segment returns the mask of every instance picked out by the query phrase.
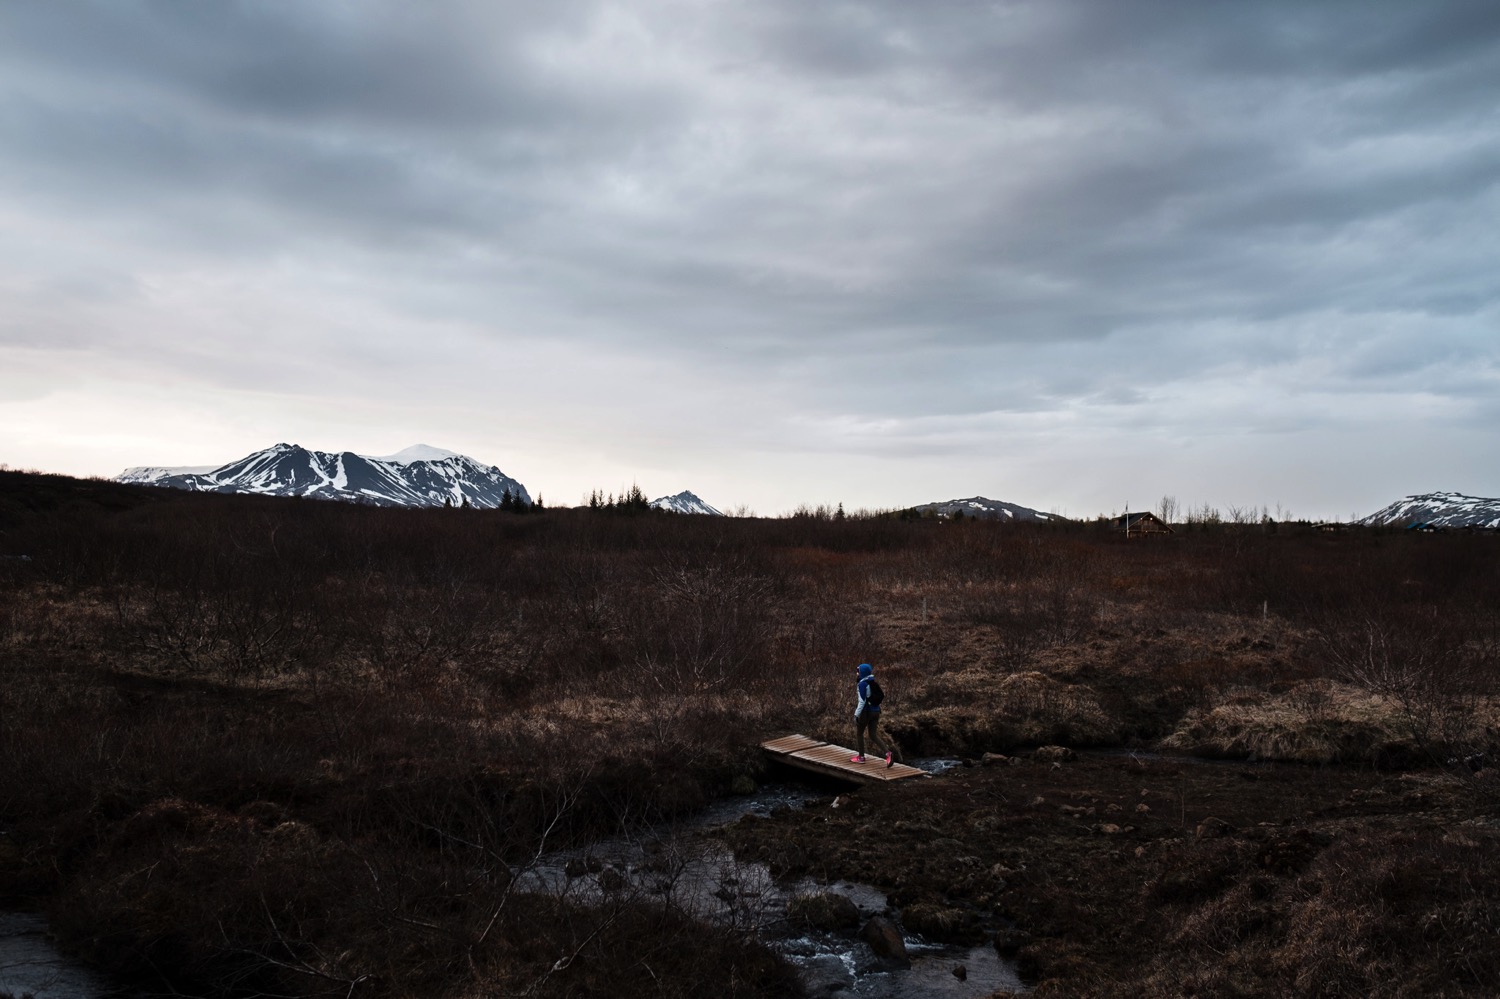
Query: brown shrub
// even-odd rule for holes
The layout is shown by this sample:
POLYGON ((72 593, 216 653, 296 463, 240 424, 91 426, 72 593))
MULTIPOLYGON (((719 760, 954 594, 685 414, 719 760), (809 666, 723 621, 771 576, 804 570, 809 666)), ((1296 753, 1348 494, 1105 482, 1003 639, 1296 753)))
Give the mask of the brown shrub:
MULTIPOLYGON (((1174 732, 1161 742, 1163 747, 1207 756, 1317 763, 1375 763, 1386 767, 1426 756, 1422 743, 1414 735, 1404 706, 1397 700, 1348 685, 1322 681, 1302 681, 1279 693, 1241 687, 1225 692, 1223 701, 1206 709, 1191 709, 1174 732)), ((1500 714, 1500 702, 1477 701, 1464 730, 1452 729, 1469 746, 1489 745, 1485 724, 1500 714)))
POLYGON ((1302 994, 1354 994, 1391 997, 1482 994, 1500 980, 1500 949, 1493 945, 1500 926, 1500 879, 1484 859, 1499 845, 1493 828, 1472 824, 1463 838, 1453 838, 1434 828, 1416 834, 1371 832, 1343 838, 1322 854, 1297 882, 1290 908, 1286 942, 1272 957, 1302 994))
MULTIPOLYGON (((510 871, 544 843, 576 842, 690 811, 759 766, 758 739, 793 729, 848 738, 852 665, 872 660, 893 683, 889 728, 911 752, 978 753, 1028 744, 1109 744, 1174 728, 1173 747, 1294 759, 1360 759, 1412 746, 1434 755, 1493 746, 1500 731, 1492 714, 1500 598, 1496 548, 1472 539, 1197 528, 1161 545, 1131 544, 1075 526, 1025 528, 806 517, 783 521, 399 510, 121 488, 0 472, 0 520, 6 552, 32 555, 0 575, 0 813, 13 837, 3 885, 53 895, 61 933, 121 967, 171 966, 221 987, 291 994, 362 991, 698 994, 725 984, 708 962, 741 969, 745 991, 776 995, 786 973, 752 943, 715 937, 660 906, 590 909, 510 893, 510 871), (689 931, 709 958, 669 943, 689 931), (1397 703, 1399 727, 1377 708, 1397 703)), ((1257 887, 1206 853, 1155 882, 1183 949, 1240 948, 1242 963, 1198 976, 1202 989, 1239 989, 1260 940, 1274 937, 1257 887)), ((1329 918, 1325 951, 1279 958, 1314 991, 1369 986, 1385 957, 1378 926, 1329 918)), ((1461 893, 1451 863, 1465 848, 1450 842, 1430 850, 1435 866, 1402 868, 1357 897, 1393 910, 1427 903, 1417 878, 1435 878, 1461 918, 1485 926, 1491 895, 1461 893)), ((1298 879, 1309 933, 1321 894, 1323 854, 1291 845, 1256 870, 1298 879)), ((1227 848, 1223 864, 1262 865, 1263 845, 1227 848)))

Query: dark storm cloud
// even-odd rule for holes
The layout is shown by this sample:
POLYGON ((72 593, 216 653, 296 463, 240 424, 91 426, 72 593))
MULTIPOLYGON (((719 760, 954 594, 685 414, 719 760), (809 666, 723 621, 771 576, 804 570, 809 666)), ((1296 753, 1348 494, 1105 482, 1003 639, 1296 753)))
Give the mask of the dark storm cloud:
POLYGON ((193 4, 127 1, 17 6, 8 12, 11 53, 19 60, 48 65, 74 80, 107 80, 112 87, 139 87, 145 99, 215 105, 222 111, 274 118, 382 123, 417 129, 483 124, 498 118, 544 126, 567 102, 535 88, 517 44, 538 32, 570 30, 580 5, 563 2, 535 5, 438 4, 258 2, 193 4))
MULTIPOLYGON (((208 5, 102 3, 21 6, 8 9, 6 90, 0 121, 13 152, 5 168, 15 180, 65 204, 94 202, 105 214, 194 201, 208 214, 247 203, 308 235, 348 226, 354 239, 420 238, 442 233, 481 238, 508 224, 537 186, 650 135, 649 119, 671 95, 627 84, 604 96, 539 69, 534 46, 577 27, 569 4, 536 5, 545 14, 515 14, 487 5, 245 3, 208 5)), ((241 232, 221 233, 220 247, 238 253, 241 232)), ((203 227, 203 219, 188 219, 183 228, 203 227)))
MULTIPOLYGON (((30 342, 49 313, 74 344, 118 339, 92 286, 131 300, 141 275, 216 269, 226 287, 246 273, 316 267, 320 284, 417 322, 459 322, 496 344, 524 335, 680 362, 683 369, 757 385, 798 418, 848 417, 860 442, 880 439, 892 421, 923 421, 919 439, 973 441, 981 414, 1096 412, 1162 425, 1193 420, 1193 403, 1225 379, 1263 378, 1289 395, 1371 392, 1450 399, 1472 418, 1497 366, 1496 212, 1500 212, 1500 7, 1480 2, 1175 3, 1126 0, 642 3, 82 2, 8 4, 0 14, 0 196, 36 233, 59 232, 52 255, 28 255, 19 234, 0 241, 30 342)), ((1273 430, 1339 417, 1322 403, 1289 415, 1245 402, 1233 425, 1273 430)), ((15 343, 21 319, 0 330, 15 343)))

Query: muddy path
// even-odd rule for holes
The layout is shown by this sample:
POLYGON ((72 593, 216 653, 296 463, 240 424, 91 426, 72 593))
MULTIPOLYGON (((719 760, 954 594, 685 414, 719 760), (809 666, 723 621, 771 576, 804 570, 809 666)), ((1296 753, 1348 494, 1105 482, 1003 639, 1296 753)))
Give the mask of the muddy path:
POLYGON ((1269 764, 1207 766, 1177 759, 1083 756, 1060 750, 977 765, 931 780, 850 791, 837 808, 825 806, 745 817, 722 831, 739 858, 764 863, 776 876, 865 882, 885 893, 909 933, 958 946, 988 946, 1013 959, 1040 996, 1304 994, 1492 996, 1500 973, 1500 827, 1493 799, 1450 777, 1269 764))

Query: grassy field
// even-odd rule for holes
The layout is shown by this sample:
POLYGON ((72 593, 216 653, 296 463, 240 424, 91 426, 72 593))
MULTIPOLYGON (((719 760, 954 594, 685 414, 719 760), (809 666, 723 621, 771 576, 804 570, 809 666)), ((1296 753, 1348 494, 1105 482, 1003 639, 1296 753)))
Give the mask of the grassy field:
MULTIPOLYGON (((1204 526, 1159 542, 1126 541, 1095 527, 811 517, 759 520, 557 510, 542 514, 363 508, 322 502, 189 494, 0 471, 0 556, 0 594, 0 890, 15 904, 42 906, 69 945, 112 971, 186 989, 285 995, 790 995, 796 982, 754 933, 708 929, 669 906, 628 894, 597 905, 515 890, 515 875, 537 852, 685 815, 763 775, 758 740, 792 731, 848 742, 854 665, 874 662, 890 699, 886 727, 910 755, 1014 754, 1041 745, 1154 749, 1299 765, 1288 772, 1379 782, 1414 774, 1468 831, 1452 842, 1390 825, 1424 820, 1425 804, 1344 816, 1377 854, 1408 834, 1418 855, 1471 870, 1472 896, 1445 887, 1415 939, 1430 951, 1497 931, 1494 756, 1500 747, 1500 538, 1371 532, 1325 535, 1301 525, 1204 526)), ((1244 845, 1203 888, 1136 891, 1129 906, 1179 905, 1171 965, 1100 941, 1093 912, 1036 909, 1036 903, 907 871, 895 897, 963 910, 970 934, 1014 918, 1076 960, 1028 958, 1033 977, 1060 996, 1117 986, 1139 995, 1229 994, 1256 977, 1203 977, 1225 945, 1211 926, 1320 939, 1342 898, 1361 911, 1427 892, 1420 870, 1389 890, 1305 875, 1323 847, 1287 876, 1315 903, 1256 924, 1255 849, 1244 845)), ((1273 966, 1289 994, 1348 995, 1392 954, 1374 915, 1362 948, 1282 947, 1273 966)), ((1037 830, 934 805, 934 821, 994 867, 1037 830)), ((794 816, 784 822, 803 852, 781 868, 835 870, 843 862, 794 816)), ((1424 994, 1482 995, 1461 962, 1436 963, 1424 994)), ((1160 878, 1158 847, 1080 859, 1160 878)), ((1186 806, 1174 825, 1153 827, 1152 841, 1199 849, 1186 806)), ((1235 828, 1304 819, 1246 801, 1235 828)), ((1101 801, 1132 780, 1105 768, 1091 793, 1101 801)), ((1028 763, 1031 795, 1069 770, 1028 763)), ((877 815, 916 790, 860 793, 877 815)))

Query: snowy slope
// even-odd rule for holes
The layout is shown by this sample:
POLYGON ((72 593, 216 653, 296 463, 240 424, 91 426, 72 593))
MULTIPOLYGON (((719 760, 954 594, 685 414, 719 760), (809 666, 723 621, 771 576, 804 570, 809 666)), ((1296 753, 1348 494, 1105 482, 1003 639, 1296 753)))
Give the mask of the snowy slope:
POLYGON ((1479 527, 1500 528, 1500 499, 1475 497, 1453 492, 1440 492, 1408 496, 1357 522, 1369 526, 1426 523, 1442 527, 1479 527))
POLYGON ((408 464, 418 461, 438 461, 462 457, 458 453, 424 444, 417 444, 389 456, 375 457, 365 456, 371 460, 395 464, 408 464))
POLYGON ((971 498, 929 503, 914 507, 917 512, 931 512, 950 517, 961 510, 965 516, 1021 522, 1026 521, 1054 521, 1064 519, 1057 516, 1018 505, 977 496, 971 498))
POLYGON ((165 478, 186 475, 199 475, 214 471, 219 466, 178 466, 174 467, 136 466, 127 469, 119 475, 115 477, 116 481, 139 484, 154 484, 165 478))
POLYGON ((701 514, 721 516, 721 512, 708 504, 692 492, 686 490, 676 495, 659 498, 650 502, 652 508, 678 513, 701 514))
POLYGON ((145 466, 127 469, 116 480, 194 490, 348 500, 387 506, 461 506, 466 499, 473 508, 499 507, 506 491, 527 504, 531 502, 525 487, 496 468, 457 453, 420 444, 388 457, 367 457, 348 452, 333 454, 282 443, 218 467, 169 468, 145 466))

